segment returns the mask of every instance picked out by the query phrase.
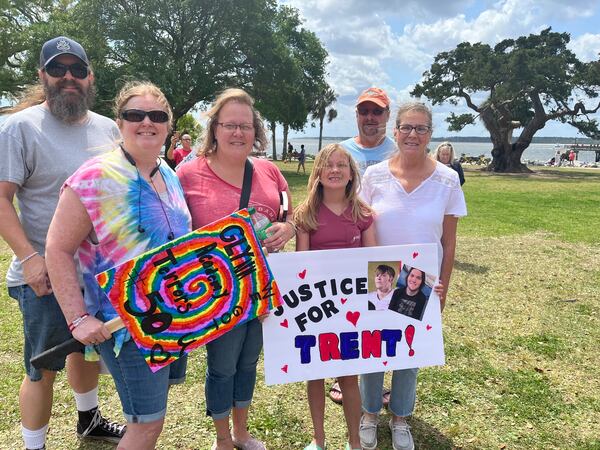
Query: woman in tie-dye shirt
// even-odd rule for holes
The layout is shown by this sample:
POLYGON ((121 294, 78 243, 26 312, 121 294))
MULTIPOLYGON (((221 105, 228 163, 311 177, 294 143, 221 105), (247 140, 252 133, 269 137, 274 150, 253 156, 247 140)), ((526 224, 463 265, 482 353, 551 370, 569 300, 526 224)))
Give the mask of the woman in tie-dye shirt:
POLYGON ((190 231, 191 221, 180 184, 173 171, 164 164, 160 164, 159 153, 171 126, 172 111, 163 93, 152 83, 130 83, 117 95, 115 112, 123 140, 113 151, 85 162, 65 183, 56 212, 49 231, 46 257, 49 275, 57 298, 74 337, 85 345, 93 345, 102 356, 113 376, 128 424, 126 433, 119 444, 125 447, 154 449, 164 421, 169 382, 184 380, 186 362, 184 358, 153 374, 126 330, 120 330, 112 336, 103 323, 118 315, 95 281, 95 275, 190 231), (84 296, 79 286, 75 257, 79 256, 84 282, 84 296))

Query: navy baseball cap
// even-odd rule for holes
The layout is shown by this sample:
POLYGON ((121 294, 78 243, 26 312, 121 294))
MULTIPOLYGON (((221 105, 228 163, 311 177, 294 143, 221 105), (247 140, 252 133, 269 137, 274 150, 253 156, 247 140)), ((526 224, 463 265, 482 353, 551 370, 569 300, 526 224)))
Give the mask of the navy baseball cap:
POLYGON ((67 37, 59 36, 44 43, 40 55, 40 68, 44 68, 51 61, 56 57, 63 54, 69 54, 78 58, 87 66, 90 64, 86 53, 82 46, 77 42, 67 37))

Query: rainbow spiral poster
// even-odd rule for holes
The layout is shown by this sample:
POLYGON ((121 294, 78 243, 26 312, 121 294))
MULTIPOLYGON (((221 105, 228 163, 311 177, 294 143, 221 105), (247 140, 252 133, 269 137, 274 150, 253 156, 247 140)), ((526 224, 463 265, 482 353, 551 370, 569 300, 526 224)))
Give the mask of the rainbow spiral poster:
POLYGON ((110 300, 153 372, 162 368, 191 351, 217 338, 236 326, 261 315, 281 305, 281 295, 254 231, 247 210, 241 210, 139 256, 96 276, 98 283, 110 300))

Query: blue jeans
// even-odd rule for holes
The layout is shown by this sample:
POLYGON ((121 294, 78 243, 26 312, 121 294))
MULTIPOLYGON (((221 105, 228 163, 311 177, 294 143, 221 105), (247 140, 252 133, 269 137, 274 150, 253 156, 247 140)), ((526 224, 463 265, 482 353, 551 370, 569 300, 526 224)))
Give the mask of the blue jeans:
POLYGON ((184 377, 187 357, 176 361, 154 373, 150 369, 136 345, 132 339, 125 341, 117 358, 114 352, 114 338, 110 338, 95 347, 101 355, 113 378, 122 406, 125 419, 131 423, 147 423, 162 419, 166 414, 168 392, 172 370, 179 373, 178 378, 184 377), (183 364, 183 373, 180 369, 183 364))
POLYGON ((232 407, 243 408, 249 407, 253 395, 256 379, 256 367, 262 347, 262 325, 258 319, 254 319, 234 328, 230 331, 206 345, 207 353, 207 370, 205 386, 206 405, 207 415, 216 420, 228 417, 232 407))
MULTIPOLYGON (((24 344, 23 349, 25 370, 30 380, 35 382, 41 380, 42 376, 41 371, 34 368, 30 363, 30 359, 46 350, 72 338, 63 314, 53 293, 39 298, 28 284, 8 288, 9 296, 17 300, 23 317, 24 344)), ((52 371, 64 370, 66 357, 62 356, 53 359, 44 369, 52 371)))
MULTIPOLYGON (((418 369, 407 369, 397 370, 393 372, 390 398, 389 409, 394 415, 404 417, 411 415, 414 409, 416 397, 416 385, 418 369)), ((383 405, 382 398, 382 393, 384 377, 384 372, 364 374, 360 376, 360 387, 363 411, 372 414, 378 414, 383 405)))

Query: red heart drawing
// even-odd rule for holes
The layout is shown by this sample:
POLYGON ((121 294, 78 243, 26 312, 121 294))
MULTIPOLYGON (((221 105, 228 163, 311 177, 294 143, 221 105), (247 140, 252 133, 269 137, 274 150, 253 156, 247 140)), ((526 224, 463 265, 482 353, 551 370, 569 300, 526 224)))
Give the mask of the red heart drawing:
POLYGON ((426 327, 427 332, 428 331, 432 329, 432 326, 428 324, 426 327))
POLYGON ((288 364, 284 365, 281 369, 283 372, 287 373, 288 371, 288 365, 286 365, 288 364))
POLYGON ((383 365, 386 366, 387 366, 388 362, 389 361, 383 361, 383 365))
POLYGON ((357 312, 348 311, 346 314, 346 319, 350 322, 351 322, 355 327, 357 323, 360 316, 360 312, 356 311, 357 312))
POLYGON ((288 321, 289 320, 285 319, 279 324, 283 327, 288 328, 288 321))
POLYGON ((341 298, 341 303, 344 304, 347 302, 347 298, 341 298))
POLYGON ((304 279, 306 275, 306 270, 305 268, 302 272, 298 273, 298 276, 302 279, 304 279))
POLYGON ((413 252, 412 256, 414 260, 419 254, 418 252, 413 252))

